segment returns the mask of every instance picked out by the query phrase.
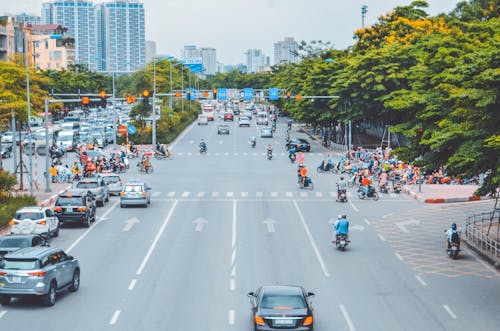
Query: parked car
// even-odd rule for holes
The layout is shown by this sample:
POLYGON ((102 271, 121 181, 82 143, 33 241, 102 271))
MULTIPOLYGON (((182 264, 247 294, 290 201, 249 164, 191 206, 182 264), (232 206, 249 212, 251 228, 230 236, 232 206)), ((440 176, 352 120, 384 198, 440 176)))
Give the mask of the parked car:
POLYGON ((39 297, 44 305, 49 306, 53 306, 56 301, 57 293, 67 289, 71 292, 78 291, 80 284, 80 268, 78 260, 67 254, 61 249, 45 247, 27 247, 8 254, 0 261, 0 305, 9 305, 12 297, 21 297, 32 296, 39 297))
POLYGON ((40 235, 36 234, 27 234, 25 235, 12 235, 0 236, 0 259, 2 259, 4 255, 26 247, 49 246, 49 240, 40 235))
POLYGON ((76 224, 80 224, 86 227, 90 227, 90 224, 96 220, 96 205, 94 193, 84 189, 70 189, 59 194, 55 203, 54 211, 59 220, 61 226, 71 223, 76 224))
POLYGON ((150 191, 151 189, 146 183, 137 179, 132 179, 125 183, 121 192, 120 193, 120 207, 123 208, 129 205, 141 205, 147 208, 151 201, 150 191))
POLYGON ((76 185, 75 188, 79 189, 83 189, 91 191, 96 197, 97 206, 104 206, 105 202, 109 202, 109 189, 102 178, 103 177, 90 177, 81 179, 76 185))
POLYGON ((10 224, 11 225, 10 230, 11 234, 32 234, 30 233, 46 235, 49 237, 59 235, 59 221, 57 217, 51 209, 46 207, 32 206, 30 207, 24 207, 16 211, 16 213, 10 224))

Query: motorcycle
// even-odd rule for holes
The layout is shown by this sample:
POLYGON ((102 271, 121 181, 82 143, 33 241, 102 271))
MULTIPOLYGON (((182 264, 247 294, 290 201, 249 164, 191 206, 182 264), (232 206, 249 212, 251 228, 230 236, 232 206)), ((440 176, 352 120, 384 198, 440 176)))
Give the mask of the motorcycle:
POLYGON ((347 194, 346 189, 340 189, 342 190, 338 190, 338 197, 336 201, 344 203, 344 202, 348 202, 347 198, 347 194))
POLYGON ((256 147, 256 142, 257 141, 253 140, 251 142, 251 147, 254 148, 256 147))
POLYGON ((313 190, 314 186, 314 185, 310 177, 308 176, 307 175, 304 181, 301 180, 299 183, 300 190, 301 189, 308 189, 313 190))
POLYGON ((201 145, 203 146, 200 146, 200 154, 202 154, 207 152, 207 147, 205 145, 201 145))
POLYGON ((398 193, 399 194, 402 190, 402 186, 400 182, 396 182, 398 183, 394 183, 393 187, 394 193, 398 193))
POLYGON ((380 186, 380 192, 386 194, 390 193, 389 192, 389 187, 387 183, 386 183, 380 186))
POLYGON ((377 201, 379 198, 378 194, 373 186, 369 186, 368 190, 368 194, 365 194, 365 191, 363 187, 360 187, 358 190, 358 195, 359 199, 371 198, 377 201))
POLYGON ((290 154, 289 157, 290 162, 293 164, 296 160, 296 155, 294 154, 290 154))
POLYGON ((323 164, 317 167, 317 172, 319 173, 334 172, 333 170, 333 166, 330 164, 326 164, 326 166, 323 166, 323 164))
POLYGON ((343 251, 344 251, 346 247, 350 242, 351 241, 347 239, 347 235, 340 234, 342 235, 336 235, 336 239, 335 244, 337 249, 343 251))
MULTIPOLYGON (((454 260, 457 259, 458 256, 460 251, 460 231, 457 231, 456 233, 456 237, 454 238, 452 238, 452 242, 450 244, 448 241, 447 246, 447 250, 446 250, 449 257, 449 258, 454 260)), ((446 229, 445 232, 447 231, 446 229)))
POLYGON ((268 150, 267 152, 267 156, 268 160, 271 160, 272 158, 272 150, 268 150))
POLYGON ((137 158, 139 157, 139 153, 136 149, 134 152, 128 152, 127 154, 127 158, 132 159, 137 158))
POLYGON ((137 168, 140 172, 145 173, 151 173, 153 172, 153 168, 150 164, 150 166, 145 166, 140 162, 137 163, 137 168))
POLYGON ((172 159, 171 154, 171 153, 167 151, 165 154, 161 153, 162 152, 155 151, 154 156, 154 158, 159 160, 168 159, 172 159))

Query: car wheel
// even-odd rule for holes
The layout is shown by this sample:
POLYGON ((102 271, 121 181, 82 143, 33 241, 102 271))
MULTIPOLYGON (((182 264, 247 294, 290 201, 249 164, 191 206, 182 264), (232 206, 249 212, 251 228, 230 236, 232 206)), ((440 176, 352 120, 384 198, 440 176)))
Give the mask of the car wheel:
POLYGON ((58 224, 56 229, 53 234, 54 237, 58 237, 59 235, 59 231, 60 227, 59 224, 58 224))
POLYGON ((84 227, 89 228, 91 224, 91 221, 89 216, 87 215, 85 220, 84 227))
POLYGON ((76 269, 73 274, 73 276, 71 284, 69 288, 67 289, 71 292, 75 292, 78 291, 80 284, 80 273, 79 269, 76 269))
POLYGON ((56 300, 56 286, 54 281, 52 281, 49 288, 48 293, 46 294, 41 297, 42 303, 46 306, 52 306, 55 304, 56 300))
POLYGON ((102 200, 99 202, 97 202, 97 206, 103 207, 104 205, 104 197, 103 200, 102 200))
POLYGON ((120 204, 120 208, 125 208, 125 205, 124 204, 120 204))
POLYGON ((104 201, 109 202, 109 192, 106 196, 106 200, 104 201))
POLYGON ((0 305, 9 305, 11 300, 11 297, 7 295, 1 295, 0 298, 0 305))

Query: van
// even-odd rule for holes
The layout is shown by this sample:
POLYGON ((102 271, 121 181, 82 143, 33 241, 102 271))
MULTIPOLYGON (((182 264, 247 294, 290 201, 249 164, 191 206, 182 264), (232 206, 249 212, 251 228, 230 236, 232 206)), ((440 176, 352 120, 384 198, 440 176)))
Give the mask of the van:
POLYGON ((58 136, 56 140, 56 144, 61 147, 65 151, 75 151, 78 144, 78 134, 77 134, 72 131, 61 131, 58 136))
POLYGON ((199 114, 198 117, 198 125, 208 125, 208 116, 205 114, 199 114))
POLYGON ((260 125, 268 125, 268 122, 267 113, 263 112, 261 112, 257 114, 257 124, 260 125))
POLYGON ((72 121, 68 122, 63 122, 61 125, 62 130, 64 131, 68 131, 79 132, 80 127, 80 123, 75 121, 72 121))

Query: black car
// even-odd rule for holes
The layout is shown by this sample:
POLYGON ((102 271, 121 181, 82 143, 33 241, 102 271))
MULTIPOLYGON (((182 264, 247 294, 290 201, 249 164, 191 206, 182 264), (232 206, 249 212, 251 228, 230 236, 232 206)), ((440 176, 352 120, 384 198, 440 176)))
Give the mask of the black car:
POLYGON ((49 245, 48 241, 43 236, 36 234, 27 234, 25 235, 16 235, 0 236, 0 260, 5 255, 11 252, 27 247, 48 246, 49 245))
POLYGON ((54 211, 59 220, 60 225, 62 226, 69 223, 79 224, 89 228, 91 222, 96 221, 96 203, 94 194, 87 190, 83 189, 70 189, 58 195, 58 197, 55 203, 54 211))
POLYGON ((251 298, 253 331, 287 330, 308 331, 313 331, 313 310, 311 306, 310 299, 315 293, 306 292, 301 286, 262 286, 254 292, 250 292, 246 295, 251 298))
POLYGON ((295 148, 296 152, 302 151, 303 152, 310 152, 311 148, 311 147, 310 143, 306 140, 301 138, 293 138, 295 139, 291 139, 287 144, 287 149, 289 150, 293 147, 295 148))

